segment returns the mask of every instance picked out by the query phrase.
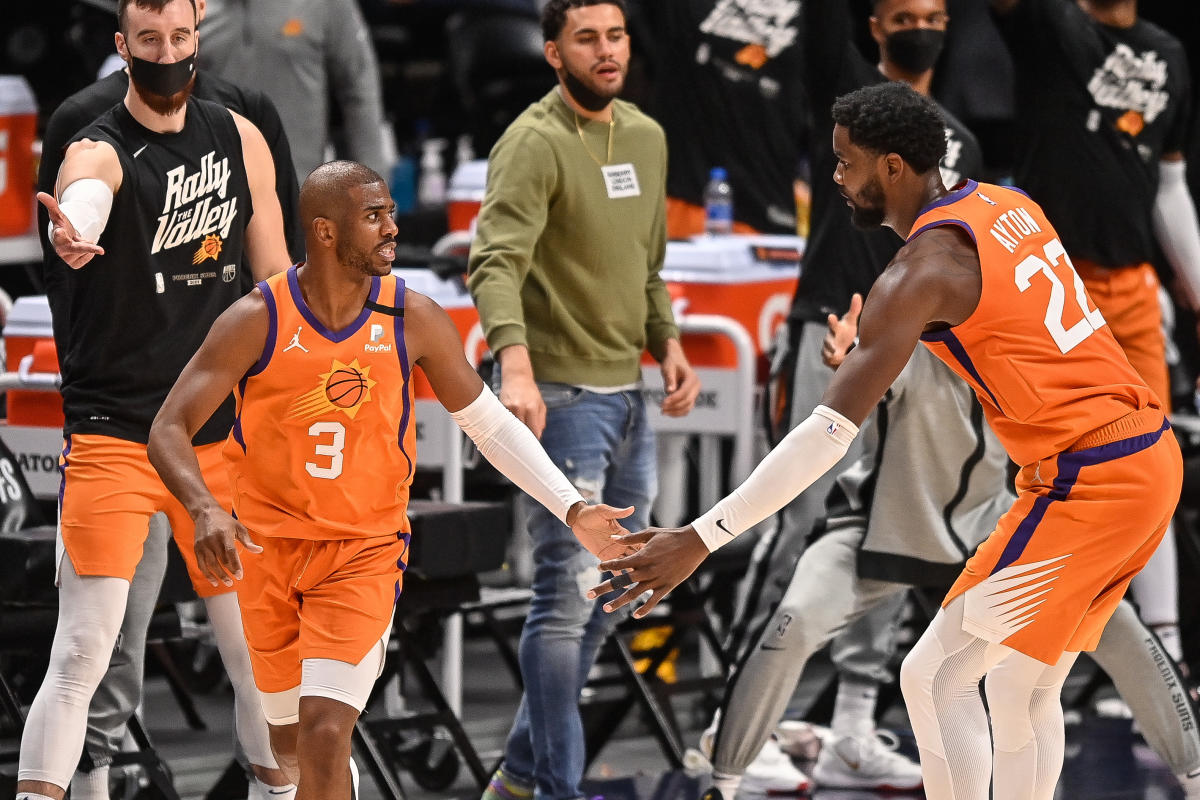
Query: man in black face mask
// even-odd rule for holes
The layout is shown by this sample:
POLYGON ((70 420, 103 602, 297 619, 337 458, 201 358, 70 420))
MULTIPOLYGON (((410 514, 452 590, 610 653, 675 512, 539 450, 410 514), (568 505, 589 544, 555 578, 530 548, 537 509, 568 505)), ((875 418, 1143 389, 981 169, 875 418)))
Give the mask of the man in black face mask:
MULTIPOLYGON (((71 785, 72 796, 80 800, 108 800, 109 762, 121 746, 126 721, 141 698, 146 631, 158 600, 167 558, 167 527, 157 521, 151 527, 131 587, 119 639, 120 646, 114 650, 109 667, 90 704, 84 760, 71 785)), ((67 98, 51 114, 46 124, 37 185, 38 191, 53 194, 66 148, 77 132, 123 100, 130 88, 129 67, 111 73, 67 98)), ((276 108, 263 93, 234 86, 204 68, 205 58, 197 48, 195 75, 183 92, 219 104, 247 118, 260 130, 270 149, 275 164, 291 165, 291 151, 276 108)), ((69 310, 68 267, 57 255, 47 236, 49 217, 44 207, 39 206, 39 229, 44 253, 42 279, 53 317, 55 337, 60 352, 66 353, 69 310)), ((298 218, 298 186, 293 168, 276 169, 276 192, 282 209, 289 252, 293 263, 304 259, 304 244, 298 218)), ((150 90, 145 80, 134 85, 148 105, 161 105, 174 99, 150 90)), ((244 735, 258 730, 263 742, 267 741, 264 723, 241 722, 239 729, 244 735)), ((287 782, 269 774, 260 763, 257 777, 272 786, 287 782)), ((246 291, 253 285, 250 270, 240 270, 246 291)), ((197 16, 202 24, 205 17, 205 0, 197 0, 197 16)))
MULTIPOLYGON (((881 212, 869 191, 849 208, 831 178, 837 162, 833 153, 830 109, 836 97, 861 87, 890 80, 900 81, 927 95, 949 20, 945 0, 874 0, 868 28, 879 49, 879 61, 873 64, 856 50, 847 0, 805 0, 802 20, 805 86, 813 111, 810 160, 812 179, 811 219, 802 275, 789 317, 788 341, 775 356, 770 390, 777 394, 768 407, 779 410, 774 434, 781 438, 817 405, 833 374, 822 361, 821 350, 828 319, 850 309, 854 317, 871 286, 903 243, 891 230, 863 230, 877 224, 881 212)), ((783 510, 781 527, 768 546, 757 551, 746 605, 736 626, 742 658, 726 689, 718 725, 701 742, 712 747, 715 795, 730 800, 740 787, 750 791, 776 785, 769 761, 757 756, 777 721, 761 711, 775 703, 782 709, 796 682, 779 676, 797 675, 812 651, 804 651, 806 641, 816 649, 831 636, 792 601, 791 587, 815 579, 811 563, 801 574, 796 560, 814 528, 825 519, 836 477, 861 456, 859 438, 840 462, 783 510), (772 634, 782 616, 791 616, 791 643, 782 647, 772 634)), ((878 683, 893 680, 887 665, 894 648, 895 622, 906 596, 898 592, 851 622, 833 639, 831 651, 840 679, 831 730, 811 774, 818 786, 912 788, 922 784, 918 765, 882 745, 875 735, 874 714, 878 683)), ((865 540, 854 560, 858 576, 925 586, 935 574, 918 558, 873 551, 865 540)), ((945 111, 947 150, 939 166, 948 187, 983 170, 982 153, 972 133, 945 111)))
MULTIPOLYGON (((188 96, 195 80, 196 8, 192 0, 121 0, 116 48, 130 66, 130 85, 124 100, 75 135, 56 178, 56 197, 39 194, 51 221, 48 240, 69 269, 54 310, 66 312, 59 349, 66 421, 60 525, 65 554, 59 568, 60 614, 47 676, 31 708, 22 742, 17 797, 61 799, 80 755, 90 699, 109 662, 151 514, 166 512, 198 592, 205 600, 226 664, 249 667, 237 603, 230 586, 212 586, 195 564, 190 519, 169 497, 145 455, 149 425, 173 382, 206 335, 211 322, 245 291, 239 273, 250 267, 257 280, 289 265, 270 151, 257 127, 220 106, 188 96)), ((232 424, 231 402, 211 419, 194 443, 211 485, 228 484, 218 451, 232 424)), ((262 717, 252 682, 234 679, 240 705, 262 717)), ((250 762, 268 768, 275 766, 269 748, 254 750, 243 735, 250 762)))

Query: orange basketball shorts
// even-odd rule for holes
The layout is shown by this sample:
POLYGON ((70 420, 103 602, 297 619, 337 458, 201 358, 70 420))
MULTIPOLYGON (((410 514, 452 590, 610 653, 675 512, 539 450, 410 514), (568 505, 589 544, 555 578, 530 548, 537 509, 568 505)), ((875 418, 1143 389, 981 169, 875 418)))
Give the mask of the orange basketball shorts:
POLYGON ((1158 295, 1160 283, 1153 267, 1148 263, 1112 268, 1103 267, 1087 261, 1075 261, 1074 266, 1083 280, 1089 296, 1101 312, 1111 331, 1135 370, 1161 400, 1164 411, 1170 412, 1170 382, 1166 359, 1166 348, 1158 295))
MULTIPOLYGON (((214 588, 199 570, 194 553, 194 524, 182 505, 170 493, 149 461, 144 444, 101 435, 75 434, 66 438, 60 458, 60 530, 64 547, 78 575, 115 577, 132 580, 148 531, 149 517, 159 511, 165 512, 195 590, 200 597, 216 596, 232 590, 222 584, 214 588)), ((208 488, 225 509, 233 507, 227 471, 221 455, 221 442, 194 448, 208 488)))
POLYGON ((988 641, 1001 643, 1047 664, 1055 664, 1063 651, 1093 651, 1107 622, 1135 574, 1142 569, 1160 542, 1181 493, 1182 463, 1179 447, 1160 409, 1148 408, 1132 413, 1085 436, 1069 450, 1023 468, 1017 476, 1018 499, 971 558, 947 596, 944 604, 965 593, 964 630, 988 641))
POLYGON ((251 530, 251 537, 264 548, 262 553, 243 555, 246 577, 237 584, 245 634, 258 690, 269 693, 286 691, 300 685, 302 659, 323 658, 358 664, 388 629, 401 586, 408 545, 408 534, 344 540, 317 540, 255 536, 251 530))

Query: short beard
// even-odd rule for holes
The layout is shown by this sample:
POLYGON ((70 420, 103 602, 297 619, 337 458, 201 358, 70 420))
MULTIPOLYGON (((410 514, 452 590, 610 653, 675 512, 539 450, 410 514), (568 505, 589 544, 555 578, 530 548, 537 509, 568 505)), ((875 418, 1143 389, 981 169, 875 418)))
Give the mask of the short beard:
POLYGON ((371 257, 371 253, 353 249, 349 243, 340 240, 336 246, 336 254, 339 261, 347 266, 364 275, 372 277, 378 277, 390 272, 390 267, 385 267, 382 272, 376 268, 371 257))
POLYGON ((196 79, 195 72, 183 89, 170 96, 165 96, 149 91, 141 86, 130 76, 130 82, 138 96, 151 110, 157 114, 166 116, 173 115, 183 108, 192 93, 196 79))
POLYGON ((863 194, 864 200, 871 205, 851 204, 851 220, 855 227, 864 230, 874 230, 882 227, 885 221, 884 199, 881 187, 877 181, 868 184, 864 187, 863 194))
POLYGON ((577 76, 565 65, 559 70, 559 75, 571 97, 584 109, 593 113, 601 111, 608 106, 623 87, 623 83, 617 87, 617 92, 606 96, 598 93, 577 76))

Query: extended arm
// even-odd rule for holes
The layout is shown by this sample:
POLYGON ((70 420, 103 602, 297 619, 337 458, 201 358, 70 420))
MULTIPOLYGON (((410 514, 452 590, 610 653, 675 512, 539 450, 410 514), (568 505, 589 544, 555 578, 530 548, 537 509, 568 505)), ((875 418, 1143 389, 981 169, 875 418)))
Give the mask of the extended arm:
POLYGON ((215 322, 201 347, 186 366, 155 417, 148 441, 148 456, 169 490, 178 498, 196 524, 195 545, 199 567, 214 586, 220 581, 232 586, 232 578, 241 579, 241 565, 234 543, 237 539, 252 550, 257 550, 244 528, 231 517, 230 510, 221 507, 208 489, 191 444, 192 438, 260 357, 267 338, 268 314, 264 300, 256 290, 227 309, 215 322))
POLYGON ((1186 182, 1186 163, 1179 152, 1166 157, 1160 162, 1159 185, 1152 216, 1155 233, 1165 255, 1189 294, 1192 308, 1200 310, 1200 227, 1195 206, 1186 182))
POLYGON ((51 227, 49 239, 59 257, 71 267, 77 269, 85 265, 96 255, 102 255, 105 251, 96 244, 106 227, 114 196, 121 186, 123 173, 116 151, 108 142, 85 139, 70 144, 59 172, 56 186, 59 199, 41 191, 36 197, 47 209, 51 227))
POLYGON ((233 113, 242 142, 243 156, 250 191, 253 213, 246 230, 245 249, 256 282, 289 267, 291 263, 286 244, 282 213, 275 185, 275 168, 272 154, 259 130, 242 116, 233 113))
MULTIPOLYGON (((974 285, 946 267, 943 256, 925 245, 944 239, 945 234, 925 234, 918 238, 922 247, 907 247, 876 283, 869 296, 860 325, 860 341, 836 373, 820 404, 810 417, 791 431, 766 457, 740 487, 687 527, 675 529, 652 529, 619 537, 620 541, 643 546, 632 555, 602 562, 602 569, 630 572, 634 585, 604 607, 611 611, 628 603, 649 589, 653 594, 634 614, 642 617, 692 572, 708 554, 775 512, 815 481, 842 458, 860 425, 908 361, 927 323, 941 321, 956 323, 967 317, 978 298, 978 271, 974 285), (902 257, 907 250, 912 260, 906 262, 902 257), (968 298, 972 285, 975 299, 968 298)), ((595 597, 614 589, 609 581, 591 591, 595 597)))
POLYGON ((600 558, 611 557, 628 551, 625 545, 614 543, 611 537, 624 531, 616 521, 632 513, 634 508, 618 509, 605 505, 588 505, 578 491, 552 462, 528 427, 511 414, 484 384, 465 358, 458 334, 445 311, 427 297, 408 290, 406 298, 405 344, 412 362, 421 367, 439 400, 488 461, 522 490, 538 501, 572 529, 583 546, 600 558))

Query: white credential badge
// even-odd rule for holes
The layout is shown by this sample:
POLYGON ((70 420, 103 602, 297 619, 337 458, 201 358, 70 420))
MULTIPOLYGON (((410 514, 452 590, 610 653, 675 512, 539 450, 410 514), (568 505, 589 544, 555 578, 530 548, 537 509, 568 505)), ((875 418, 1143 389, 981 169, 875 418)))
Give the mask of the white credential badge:
POLYGON ((605 181, 609 199, 616 199, 641 196, 640 187, 634 165, 630 163, 605 165, 601 168, 605 181))

